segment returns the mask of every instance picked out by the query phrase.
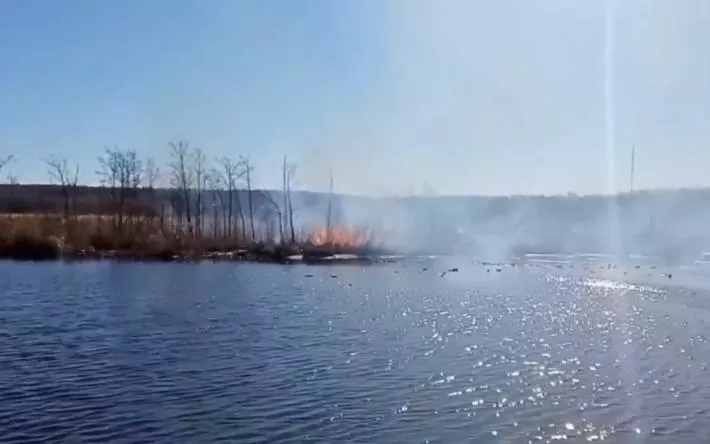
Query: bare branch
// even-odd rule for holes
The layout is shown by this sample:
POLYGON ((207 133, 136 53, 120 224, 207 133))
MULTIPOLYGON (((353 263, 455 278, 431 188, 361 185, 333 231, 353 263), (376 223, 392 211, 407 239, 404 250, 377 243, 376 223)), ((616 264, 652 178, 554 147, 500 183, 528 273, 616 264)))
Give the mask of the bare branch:
POLYGON ((295 243, 295 229, 293 219, 293 214, 292 195, 291 191, 292 187, 292 182, 295 175, 296 165, 292 163, 288 163, 286 156, 284 156, 283 163, 282 178, 283 182, 284 204, 285 217, 286 217, 285 225, 289 228, 291 240, 291 243, 295 243))
POLYGON ((14 160, 14 156, 13 155, 9 155, 4 158, 0 158, 0 171, 9 163, 14 160))
MULTIPOLYGON (((64 200, 64 209, 65 217, 68 217, 70 212, 70 202, 72 197, 76 200, 76 188, 78 183, 79 171, 79 164, 75 165, 74 172, 70 168, 66 158, 53 155, 43 160, 48 168, 48 173, 51 179, 57 182, 61 187, 64 200)), ((73 206, 76 207, 76 201, 73 206)))
POLYGON ((160 178, 161 174, 160 170, 156 163, 154 158, 148 158, 145 164, 144 171, 144 176, 146 185, 149 189, 153 189, 157 183, 160 178))
POLYGON ((50 157, 43 160, 48 168, 48 172, 50 179, 56 181, 60 185, 64 186, 68 185, 69 170, 68 167, 67 159, 65 158, 52 155, 50 157))
POLYGON ((248 197, 249 213, 251 237, 252 242, 256 241, 254 223, 253 208, 253 204, 251 174, 254 170, 254 166, 250 162, 249 157, 241 157, 239 162, 242 168, 243 173, 246 179, 248 197))
POLYGON ((190 191, 194 184, 194 179, 193 170, 188 166, 189 158, 189 146, 187 142, 180 141, 176 143, 170 142, 171 154, 171 161, 169 165, 171 172, 170 183, 177 189, 181 199, 173 201, 173 209, 176 213, 178 218, 179 223, 182 219, 182 213, 186 215, 186 220, 190 234, 193 234, 190 191))
POLYGON ((267 191, 262 191, 261 196, 267 204, 268 204, 273 208, 276 213, 281 214, 281 209, 279 205, 274 199, 272 195, 267 191))

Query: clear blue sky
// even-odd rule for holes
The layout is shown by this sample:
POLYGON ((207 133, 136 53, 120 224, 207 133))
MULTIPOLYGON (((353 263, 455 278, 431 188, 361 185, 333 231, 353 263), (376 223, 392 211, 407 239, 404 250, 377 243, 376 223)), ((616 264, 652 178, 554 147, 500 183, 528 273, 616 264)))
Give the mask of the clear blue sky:
POLYGON ((631 144, 637 144, 637 185, 643 187, 710 186, 710 0, 537 1, 321 0, 161 0, 83 1, 2 0, 0 10, 0 154, 14 154, 18 159, 9 170, 23 182, 47 181, 42 157, 57 153, 81 164, 83 181, 95 182, 96 157, 107 144, 131 147, 164 163, 169 140, 185 139, 211 156, 248 154, 255 161, 259 186, 278 186, 282 154, 298 163, 298 186, 323 190, 332 167, 339 191, 376 194, 423 192, 474 194, 605 192, 627 188, 631 144))

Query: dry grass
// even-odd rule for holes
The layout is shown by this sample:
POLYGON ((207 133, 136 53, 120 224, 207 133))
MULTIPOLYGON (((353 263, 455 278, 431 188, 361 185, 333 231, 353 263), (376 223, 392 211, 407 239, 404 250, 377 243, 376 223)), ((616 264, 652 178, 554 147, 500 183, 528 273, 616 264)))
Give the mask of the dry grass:
POLYGON ((7 257, 32 256, 31 251, 37 251, 35 255, 52 257, 66 255, 72 256, 97 252, 120 251, 149 255, 165 255, 169 253, 177 254, 178 250, 185 249, 188 243, 180 236, 175 233, 167 233, 154 219, 136 219, 124 222, 121 230, 116 229, 113 218, 109 216, 93 215, 83 215, 67 218, 54 214, 0 214, 0 254, 7 257))
POLYGON ((317 258, 338 253, 347 253, 365 255, 377 253, 374 248, 362 245, 315 245, 309 242, 292 245, 277 245, 260 242, 252 243, 239 239, 189 235, 183 230, 178 230, 162 225, 157 218, 137 218, 124 221, 119 231, 112 216, 96 215, 80 215, 67 218, 56 214, 0 214, 0 257, 23 259, 52 259, 62 257, 124 257, 134 259, 155 259, 170 260, 178 258, 195 258, 214 257, 214 253, 230 253, 229 257, 234 257, 233 252, 239 252, 239 258, 272 261, 287 261, 289 256, 297 254, 312 258, 317 258))

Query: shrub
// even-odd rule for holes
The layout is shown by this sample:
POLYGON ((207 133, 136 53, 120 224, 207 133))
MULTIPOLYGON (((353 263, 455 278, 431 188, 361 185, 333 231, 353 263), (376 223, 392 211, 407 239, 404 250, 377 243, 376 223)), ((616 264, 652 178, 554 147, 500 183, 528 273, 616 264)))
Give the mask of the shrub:
POLYGON ((43 260, 56 259, 61 257, 63 252, 63 246, 61 242, 58 238, 52 237, 44 239, 23 234, 4 242, 0 249, 0 255, 13 259, 30 260, 43 260))

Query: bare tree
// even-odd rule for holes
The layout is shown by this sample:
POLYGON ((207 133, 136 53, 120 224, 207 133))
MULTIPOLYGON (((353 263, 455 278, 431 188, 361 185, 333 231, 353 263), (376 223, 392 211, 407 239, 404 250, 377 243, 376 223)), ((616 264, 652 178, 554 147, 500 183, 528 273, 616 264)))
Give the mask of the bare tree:
MULTIPOLYGON (((217 161, 221 168, 220 176, 222 184, 226 187, 227 197, 227 212, 226 219, 228 224, 227 231, 227 236, 233 236, 234 202, 234 195, 237 190, 237 181, 243 177, 246 173, 240 162, 235 162, 231 159, 227 157, 222 157, 217 161)), ((246 231, 244 216, 241 203, 237 194, 237 207, 242 227, 242 238, 246 238, 246 231)))
POLYGON ((277 214, 279 225, 279 238, 281 243, 285 239, 284 235, 283 214, 278 204, 274 199, 272 195, 268 191, 264 191, 261 193, 263 198, 266 202, 273 210, 277 214))
POLYGON ((295 175, 296 168, 296 164, 291 164, 289 168, 287 179, 288 197, 288 212, 291 240, 292 244, 296 242, 294 222, 293 215, 294 217, 294 212, 292 200, 292 180, 295 175))
POLYGON ((189 146, 187 142, 180 141, 176 143, 170 142, 171 152, 171 161, 169 165, 171 172, 171 183, 179 192, 182 198, 180 201, 174 203, 174 208, 177 214, 178 220, 182 222, 182 213, 184 212, 186 216, 189 234, 193 234, 190 192, 194 182, 194 177, 192 169, 188 166, 189 160, 189 146), (179 203, 179 208, 175 205, 179 203))
POLYGON ((159 166, 156 164, 155 159, 151 157, 146 160, 143 172, 145 184, 149 189, 154 189, 159 179, 161 174, 159 166))
POLYGON ((291 190, 292 180, 295 175, 295 170, 296 168, 295 164, 288 164, 286 156, 284 156, 282 173, 284 200, 284 206, 285 216, 287 219, 285 224, 289 230, 292 244, 295 244, 296 238, 295 233, 295 229, 293 221, 293 210, 291 190))
POLYGON ((254 224, 253 205, 251 174, 254 170, 254 166, 250 162, 249 156, 244 158, 242 158, 241 162, 245 178, 246 178, 249 212, 251 239, 252 243, 256 241, 254 224))
POLYGON ((64 201, 64 214, 67 219, 70 214, 70 204, 73 202, 76 208, 76 190, 78 181, 79 169, 79 164, 75 165, 73 170, 69 167, 67 159, 63 157, 52 156, 43 160, 48 168, 48 173, 51 179, 59 183, 64 201))
MULTIPOLYGON (((151 157, 146 160, 143 170, 144 180, 146 186, 149 194, 149 202, 148 203, 151 209, 151 219, 155 217, 156 205, 156 186, 160 176, 160 170, 156 163, 154 158, 151 157)), ((161 199, 159 214, 161 228, 164 224, 164 205, 161 199)))
POLYGON ((204 192, 208 180, 208 176, 206 156, 204 154, 201 149, 197 148, 193 151, 193 164, 196 187, 196 204, 195 217, 198 235, 202 234, 204 222, 204 192))
POLYGON ((96 173, 101 184, 109 189, 111 201, 111 211, 114 230, 120 230, 123 219, 123 205, 124 195, 122 191, 120 176, 120 152, 117 147, 113 149, 105 148, 104 155, 98 157, 99 169, 96 173))
POLYGON ((3 158, 0 158, 0 173, 4 167, 9 163, 14 160, 14 156, 13 155, 9 155, 3 158))
POLYGON ((132 149, 121 150, 117 147, 112 148, 106 148, 104 154, 98 158, 100 169, 96 172, 101 184, 109 188, 112 204, 111 210, 114 229, 117 233, 122 234, 124 230, 124 226, 127 218, 129 222, 129 230, 132 230, 135 216, 134 209, 138 201, 138 193, 142 180, 142 163, 139 159, 136 151, 132 149))
MULTIPOLYGON (((0 159, 0 172, 2 172, 3 168, 11 162, 14 161, 14 156, 10 155, 2 159, 0 159)), ((7 177, 6 177, 9 184, 12 185, 19 185, 18 177, 10 173, 8 173, 7 177)), ((14 191, 10 191, 13 192, 14 194, 14 191)))
POLYGON ((126 192, 126 198, 128 206, 129 231, 133 230, 138 215, 143 212, 140 206, 139 194, 143 181, 143 169, 142 162, 134 149, 123 150, 122 163, 122 176, 127 179, 125 188, 126 192), (140 213, 136 214, 138 210, 140 213))
POLYGON ((328 244, 331 242, 332 220, 332 206, 334 187, 333 174, 331 169, 329 180, 329 189, 327 206, 325 234, 325 243, 328 244))
MULTIPOLYGON (((285 229, 288 230, 288 220, 287 216, 288 212, 288 202, 287 179, 287 158, 285 154, 283 158, 282 171, 282 186, 283 212, 282 216, 284 219, 283 225, 287 228, 285 229)), ((285 238, 282 237, 281 242, 285 242, 285 238)))
MULTIPOLYGON (((12 213, 14 212, 14 208, 17 208, 15 199, 16 195, 16 191, 19 187, 19 181, 16 175, 9 173, 8 172, 7 179, 8 182, 11 186, 9 190, 9 198, 7 204, 6 209, 9 213, 7 217, 12 218, 12 213)), ((8 156, 6 159, 0 162, 0 172, 5 165, 9 162, 13 160, 13 156, 8 156)))
MULTIPOLYGON (((221 210, 222 237, 227 237, 228 209, 227 199, 225 196, 225 191, 226 183, 219 169, 213 168, 208 175, 208 186, 211 191, 216 197, 219 202, 219 207, 221 210)), ((213 212, 212 216, 213 238, 218 238, 218 230, 220 223, 217 209, 218 207, 213 198, 213 212)))

